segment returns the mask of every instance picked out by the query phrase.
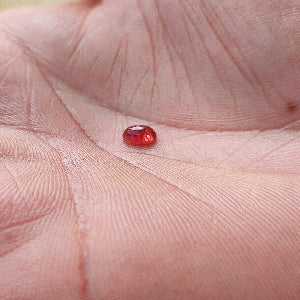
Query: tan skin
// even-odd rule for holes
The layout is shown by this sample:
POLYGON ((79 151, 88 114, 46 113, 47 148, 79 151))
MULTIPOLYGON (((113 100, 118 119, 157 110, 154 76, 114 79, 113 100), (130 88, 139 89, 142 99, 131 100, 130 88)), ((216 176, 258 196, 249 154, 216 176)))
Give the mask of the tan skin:
POLYGON ((297 299, 299 295, 299 257, 300 141, 299 137, 300 99, 300 6, 297 1, 235 0, 226 1, 176 0, 105 0, 101 2, 89 1, 57 7, 18 10, 2 13, 0 20, 0 299, 297 299), (153 126, 158 136, 157 145, 146 149, 131 148, 122 143, 123 129, 135 123, 153 126))

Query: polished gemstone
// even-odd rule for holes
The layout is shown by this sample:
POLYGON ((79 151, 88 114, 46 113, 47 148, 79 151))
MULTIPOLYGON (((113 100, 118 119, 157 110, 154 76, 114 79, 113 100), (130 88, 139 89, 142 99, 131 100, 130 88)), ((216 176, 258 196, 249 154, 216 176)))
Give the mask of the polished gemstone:
POLYGON ((154 130, 151 127, 143 125, 135 125, 129 127, 124 131, 123 135, 123 139, 126 144, 136 146, 145 146, 153 144, 156 142, 156 134, 154 130))

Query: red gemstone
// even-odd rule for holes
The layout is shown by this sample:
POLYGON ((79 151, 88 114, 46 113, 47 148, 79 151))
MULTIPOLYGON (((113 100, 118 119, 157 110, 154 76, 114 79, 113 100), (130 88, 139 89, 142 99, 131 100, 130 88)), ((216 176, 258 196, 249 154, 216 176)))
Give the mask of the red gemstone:
POLYGON ((129 127, 124 131, 123 135, 123 139, 126 144, 136 146, 145 146, 153 144, 156 142, 156 134, 154 130, 151 127, 143 125, 136 125, 129 127))

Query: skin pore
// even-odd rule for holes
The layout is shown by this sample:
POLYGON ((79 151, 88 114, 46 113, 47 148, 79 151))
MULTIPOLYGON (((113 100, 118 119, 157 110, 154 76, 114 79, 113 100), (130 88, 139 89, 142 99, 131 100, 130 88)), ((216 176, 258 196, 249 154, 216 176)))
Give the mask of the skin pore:
POLYGON ((299 294, 299 255, 300 141, 299 137, 300 73, 300 5, 294 0, 263 1, 257 0, 238 1, 164 0, 105 0, 81 2, 59 6, 23 9, 5 12, 0 15, 0 281, 1 299, 127 299, 296 299, 299 294), (122 142, 123 129, 135 124, 145 124, 156 130, 158 140, 155 146, 145 149, 130 148, 122 142))

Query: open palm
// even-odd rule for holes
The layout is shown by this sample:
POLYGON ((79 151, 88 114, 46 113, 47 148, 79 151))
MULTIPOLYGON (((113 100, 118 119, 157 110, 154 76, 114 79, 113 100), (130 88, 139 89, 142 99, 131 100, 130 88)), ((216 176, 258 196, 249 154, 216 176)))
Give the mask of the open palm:
POLYGON ((0 299, 295 299, 299 296, 299 274, 300 122, 300 35, 300 5, 294 1, 232 0, 228 1, 174 0, 105 0, 101 3, 93 1, 48 8, 35 8, 2 13, 0 19, 0 299), (133 124, 145 124, 154 128, 158 136, 158 143, 151 148, 139 149, 128 147, 122 141, 123 130, 133 124))

